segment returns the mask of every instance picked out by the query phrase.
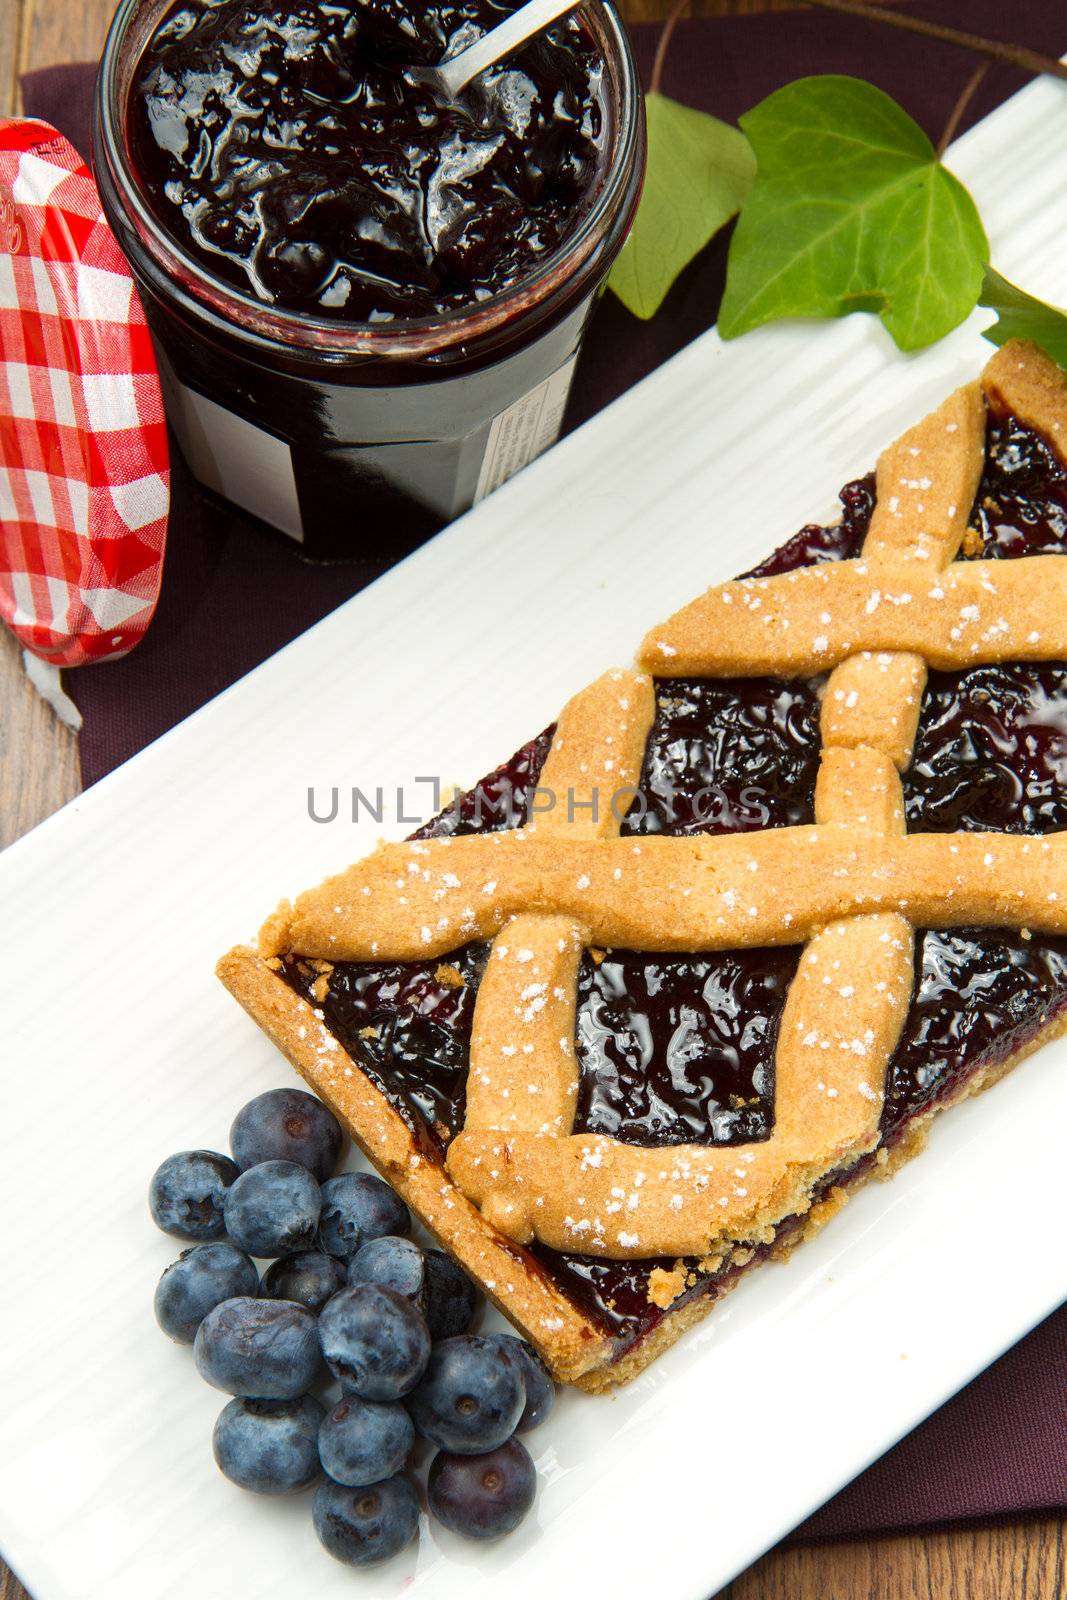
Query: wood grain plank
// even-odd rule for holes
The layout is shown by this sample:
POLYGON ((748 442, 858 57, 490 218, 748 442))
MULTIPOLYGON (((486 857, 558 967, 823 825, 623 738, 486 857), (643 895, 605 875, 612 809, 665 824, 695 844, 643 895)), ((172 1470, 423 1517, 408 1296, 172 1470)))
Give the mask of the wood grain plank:
POLYGON ((5 0, 0 21, 0 116, 13 115, 17 104, 17 81, 23 0, 5 0))
MULTIPOLYGON (((116 0, 21 0, 22 16, 20 35, 19 72, 58 64, 98 59, 107 30, 116 7, 116 0)), ((8 0, 0 0, 0 5, 8 4, 8 0)))
POLYGON ((0 1563, 0 1600, 32 1600, 28 1593, 11 1571, 0 1563))
POLYGON ((1067 1592, 1065 1570, 1065 1523, 1060 1519, 887 1538, 872 1542, 809 1546, 774 1550, 721 1593, 719 1600, 1060 1600, 1067 1592))
POLYGON ((0 850, 79 793, 80 781, 76 739, 32 688, 23 672, 20 650, 13 636, 0 627, 0 850))

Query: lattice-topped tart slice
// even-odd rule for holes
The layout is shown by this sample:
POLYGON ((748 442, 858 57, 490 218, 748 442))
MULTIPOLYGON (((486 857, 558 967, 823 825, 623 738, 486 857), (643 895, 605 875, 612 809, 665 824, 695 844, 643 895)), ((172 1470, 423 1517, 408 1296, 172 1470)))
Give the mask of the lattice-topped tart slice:
POLYGON ((222 980, 350 1129, 369 1157, 563 1378, 595 1389, 632 1377, 759 1260, 786 1252, 839 1208, 851 1187, 917 1153, 934 1112, 989 1082, 1067 1024, 1067 375, 1031 347, 1012 343, 970 384, 883 453, 875 477, 846 486, 839 524, 805 528, 751 576, 714 588, 647 635, 634 670, 611 671, 573 698, 552 727, 412 840, 379 849, 268 920, 258 950, 236 949, 219 963, 222 980))

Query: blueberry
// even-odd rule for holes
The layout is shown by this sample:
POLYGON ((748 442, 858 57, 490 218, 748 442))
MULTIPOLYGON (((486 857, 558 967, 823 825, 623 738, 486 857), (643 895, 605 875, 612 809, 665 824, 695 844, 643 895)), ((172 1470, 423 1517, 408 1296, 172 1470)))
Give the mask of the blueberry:
POLYGON ((259 1291, 259 1277, 254 1265, 247 1255, 228 1242, 220 1241, 198 1245, 186 1251, 164 1271, 155 1291, 154 1308, 158 1324, 169 1337, 179 1342, 192 1344, 201 1321, 217 1304, 235 1297, 255 1297, 259 1291))
POLYGON ((400 1471, 410 1455, 415 1439, 414 1427, 405 1408, 399 1403, 382 1403, 351 1397, 342 1400, 324 1419, 319 1430, 318 1446, 323 1468, 331 1479, 347 1486, 362 1486, 375 1483, 400 1471))
POLYGON ((424 1251, 412 1240, 396 1236, 386 1235, 363 1243, 347 1264, 347 1282, 352 1285, 362 1282, 377 1283, 408 1299, 425 1315, 427 1301, 426 1260, 424 1251))
POLYGON ((431 1512, 444 1526, 464 1537, 482 1540, 496 1539, 512 1531, 530 1510, 536 1496, 536 1471, 530 1454, 520 1440, 512 1439, 496 1449, 482 1455, 459 1455, 440 1452, 432 1460, 428 1477, 428 1502, 431 1512))
POLYGON ((353 1566, 369 1566, 385 1561, 405 1548, 416 1535, 419 1513, 416 1492, 410 1480, 401 1474, 367 1487, 351 1488, 324 1479, 316 1491, 313 1504, 313 1518, 316 1534, 326 1550, 338 1560, 353 1566))
POLYGON ((320 1183, 336 1170, 344 1138, 340 1125, 326 1106, 312 1095, 298 1089, 282 1088, 262 1093, 242 1108, 231 1126, 230 1143, 234 1158, 242 1171, 271 1160, 291 1161, 307 1168, 320 1183))
POLYGON ((345 1285, 345 1273, 342 1264, 321 1252, 310 1250, 283 1256, 269 1267, 264 1278, 263 1293, 272 1298, 297 1302, 316 1315, 328 1300, 345 1285))
POLYGON ((322 1211, 319 1233, 319 1248, 342 1259, 347 1259, 367 1240, 386 1235, 402 1235, 410 1232, 411 1218, 406 1205, 384 1181, 373 1174, 361 1173, 344 1173, 322 1185, 322 1211))
POLYGON ((323 1355, 333 1374, 361 1398, 384 1401, 397 1399, 414 1388, 426 1367, 431 1347, 429 1334, 423 1317, 411 1303, 388 1288, 366 1283, 346 1288, 332 1298, 321 1313, 318 1326, 323 1355))
POLYGON ((319 1219, 321 1199, 318 1183, 307 1169, 289 1161, 271 1160, 250 1168, 239 1175, 227 1193, 224 1206, 225 1227, 230 1239, 250 1254, 262 1257, 277 1256, 307 1248, 313 1243, 319 1219))
POLYGON ((512 1435, 523 1413, 526 1398, 522 1370, 516 1358, 495 1338, 468 1334, 446 1339, 434 1345, 426 1372, 406 1401, 418 1433, 443 1449, 460 1454, 479 1454, 496 1449, 512 1435))
POLYGON ((473 1319, 477 1304, 477 1293, 474 1285, 460 1267, 444 1252, 432 1249, 426 1252, 427 1303, 425 1313, 432 1340, 437 1341, 467 1332, 473 1319))
POLYGON ((228 1403, 218 1417, 212 1438, 215 1461, 225 1476, 240 1487, 261 1494, 287 1494, 306 1488, 321 1474, 317 1445, 318 1431, 323 1415, 323 1407, 308 1395, 293 1399, 279 1400, 236 1398, 228 1403))
POLYGON ((149 1187, 149 1203, 152 1217, 161 1230, 178 1238, 198 1242, 222 1238, 224 1231, 223 1206, 227 1190, 240 1174, 237 1165, 224 1155, 207 1149, 177 1153, 167 1158, 154 1173, 149 1187))
POLYGON ((498 1341, 517 1362, 523 1375, 526 1403, 515 1431, 522 1432, 531 1431, 542 1423, 552 1411, 556 1395, 555 1385, 547 1367, 535 1349, 529 1342, 514 1335, 495 1335, 498 1341))
POLYGON ((235 1298, 219 1304, 203 1319, 194 1342, 194 1361, 202 1377, 213 1386, 234 1395, 270 1399, 293 1399, 306 1392, 320 1372, 321 1362, 316 1321, 304 1307, 289 1302, 266 1299, 235 1298))

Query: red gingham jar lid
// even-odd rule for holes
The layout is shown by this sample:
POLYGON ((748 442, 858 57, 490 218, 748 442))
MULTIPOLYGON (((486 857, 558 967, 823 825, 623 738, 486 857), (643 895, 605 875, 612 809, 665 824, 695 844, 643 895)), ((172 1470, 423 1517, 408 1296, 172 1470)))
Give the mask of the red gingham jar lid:
POLYGON ((31 652, 56 666, 74 666, 125 654, 145 635, 159 595, 169 502, 169 468, 163 407, 155 361, 142 308, 126 263, 103 216, 94 180, 76 151, 55 129, 38 120, 0 119, 0 616, 31 652))

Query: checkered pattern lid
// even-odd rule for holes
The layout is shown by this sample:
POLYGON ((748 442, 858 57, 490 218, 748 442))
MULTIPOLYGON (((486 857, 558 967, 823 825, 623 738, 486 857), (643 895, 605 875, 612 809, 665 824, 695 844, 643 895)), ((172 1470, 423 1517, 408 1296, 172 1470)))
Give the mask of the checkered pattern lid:
POLYGON ((79 665, 125 654, 143 637, 158 599, 169 502, 169 469, 163 407, 156 368, 144 315, 124 258, 102 214, 93 178, 73 147, 48 124, 32 120, 0 120, 0 616, 33 653, 58 666, 79 665))

